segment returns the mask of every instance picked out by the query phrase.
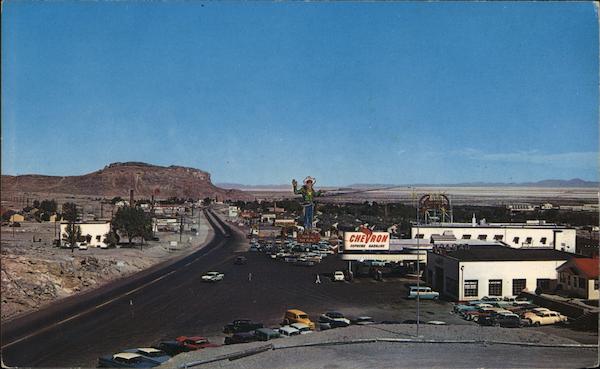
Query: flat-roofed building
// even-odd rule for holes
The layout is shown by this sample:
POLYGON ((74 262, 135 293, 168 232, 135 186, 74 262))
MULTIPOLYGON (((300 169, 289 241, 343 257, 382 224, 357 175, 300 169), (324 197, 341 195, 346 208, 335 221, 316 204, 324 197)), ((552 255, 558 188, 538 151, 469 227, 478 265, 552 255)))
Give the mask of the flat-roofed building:
MULTIPOLYGON (((104 244, 104 240, 106 239, 106 234, 110 233, 111 227, 110 221, 91 221, 89 222, 75 222, 75 225, 79 227, 81 231, 82 239, 83 237, 90 247, 98 247, 104 244)), ((67 222, 61 222, 60 227, 60 234, 64 240, 66 236, 66 228, 69 223, 67 222)))
POLYGON ((475 239, 483 241, 500 241, 513 248, 552 248, 562 251, 575 253, 576 241, 576 230, 570 227, 553 224, 535 220, 524 223, 488 223, 482 222, 478 223, 474 221, 470 223, 444 223, 413 225, 411 231, 411 237, 431 241, 433 235, 442 236, 446 238, 454 237, 458 241, 475 239))
POLYGON ((557 283, 557 268, 572 258, 579 258, 583 256, 553 249, 529 248, 513 248, 503 245, 482 245, 477 246, 459 245, 454 248, 434 247, 432 251, 427 253, 427 280, 435 290, 446 296, 459 301, 477 300, 485 296, 492 297, 514 297, 520 294, 523 290, 533 292, 539 287, 543 290, 553 289, 557 283))

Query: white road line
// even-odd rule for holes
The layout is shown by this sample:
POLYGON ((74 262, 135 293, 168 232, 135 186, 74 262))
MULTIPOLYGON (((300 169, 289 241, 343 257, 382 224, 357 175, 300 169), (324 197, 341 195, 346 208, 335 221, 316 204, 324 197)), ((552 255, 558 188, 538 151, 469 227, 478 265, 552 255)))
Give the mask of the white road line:
MULTIPOLYGON (((136 288, 102 303, 70 317, 40 329, 36 331, 4 345, 0 346, 1 349, 7 348, 13 345, 28 339, 50 329, 87 314, 96 310, 124 297, 132 294, 148 286, 157 282, 178 271, 178 269, 175 269, 136 288)), ((206 256, 219 247, 226 241, 222 240, 218 245, 201 256, 206 256)), ((183 266, 187 267, 199 259, 199 257, 183 266)))

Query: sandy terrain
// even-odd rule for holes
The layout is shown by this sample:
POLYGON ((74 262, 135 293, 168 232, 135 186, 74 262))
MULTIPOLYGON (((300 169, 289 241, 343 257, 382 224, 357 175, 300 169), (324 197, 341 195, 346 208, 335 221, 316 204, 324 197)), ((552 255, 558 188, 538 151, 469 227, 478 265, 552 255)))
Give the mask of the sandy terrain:
POLYGON ((106 249, 92 248, 85 250, 60 249, 52 245, 52 241, 55 237, 55 227, 53 223, 24 222, 20 228, 2 227, 1 256, 1 315, 2 321, 40 308, 58 299, 83 291, 93 289, 116 279, 124 277, 175 256, 186 254, 202 246, 210 235, 211 230, 201 211, 197 217, 188 221, 198 224, 198 236, 189 232, 184 233, 182 241, 176 250, 168 250, 169 241, 179 241, 179 233, 157 232, 160 241, 147 243, 143 247, 106 249), (42 242, 31 242, 35 238, 42 242))

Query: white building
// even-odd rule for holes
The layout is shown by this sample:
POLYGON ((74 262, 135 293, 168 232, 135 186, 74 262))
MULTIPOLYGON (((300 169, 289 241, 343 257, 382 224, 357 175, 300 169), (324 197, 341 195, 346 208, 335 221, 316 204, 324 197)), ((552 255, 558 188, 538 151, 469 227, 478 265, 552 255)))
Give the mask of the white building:
POLYGON ((458 247, 452 250, 438 249, 427 253, 427 272, 426 277, 432 288, 444 295, 459 301, 478 300, 485 296, 506 297, 514 297, 524 290, 535 293, 536 288, 551 289, 557 285, 557 273, 556 269, 566 261, 581 256, 552 249, 531 248, 527 249, 519 249, 497 245, 480 245, 476 246, 458 247))
POLYGON ((228 215, 230 218, 234 218, 238 216, 239 212, 239 208, 236 206, 229 206, 228 211, 228 215))
MULTIPOLYGON (((89 246, 94 247, 98 247, 103 245, 107 233, 109 233, 111 229, 111 223, 108 221, 97 221, 95 222, 76 222, 75 225, 80 227, 82 238, 86 239, 85 243, 89 241, 89 246)), ((66 228, 69 223, 67 222, 61 222, 60 227, 60 233, 64 241, 66 233, 66 228)))
POLYGON ((384 250, 366 249, 348 249, 344 246, 340 248, 339 255, 343 260, 354 261, 370 261, 391 262, 405 264, 414 264, 418 259, 422 265, 427 261, 427 252, 432 250, 433 245, 423 240, 411 239, 389 239, 389 248, 384 250))
POLYGON ((575 253, 576 241, 576 229, 547 223, 543 221, 528 221, 524 223, 488 223, 484 221, 477 223, 474 218, 471 223, 444 223, 417 225, 412 226, 411 233, 412 238, 420 238, 431 242, 432 235, 444 235, 450 237, 454 237, 457 241, 475 239, 483 241, 500 241, 514 248, 552 248, 563 251, 575 253))

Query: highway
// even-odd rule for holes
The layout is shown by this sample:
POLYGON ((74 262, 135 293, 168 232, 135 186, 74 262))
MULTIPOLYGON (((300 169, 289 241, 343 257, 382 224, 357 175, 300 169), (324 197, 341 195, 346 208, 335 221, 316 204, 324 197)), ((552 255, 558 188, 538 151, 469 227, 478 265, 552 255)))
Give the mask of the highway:
POLYGON ((360 308, 377 303, 386 304, 397 299, 398 288, 384 288, 384 284, 334 284, 325 277, 321 285, 314 284, 316 273, 328 273, 344 267, 345 263, 334 257, 315 267, 297 267, 267 259, 262 253, 247 253, 247 240, 238 232, 207 211, 207 218, 215 231, 215 238, 204 247, 191 255, 158 269, 152 268, 84 295, 64 299, 45 309, 2 325, 2 357, 5 364, 10 366, 55 367, 75 366, 94 367, 99 356, 116 352, 122 349, 152 345, 161 339, 172 339, 180 335, 218 335, 223 325, 234 319, 245 318, 255 319, 274 326, 280 321, 285 309, 297 307, 305 310, 310 314, 322 313, 326 309, 353 306, 360 308), (214 284, 200 282, 201 275, 210 270, 225 272, 225 280, 214 284), (242 252, 250 259, 247 265, 234 265, 233 261, 242 252), (248 281, 249 272, 253 274, 252 281, 248 281))

